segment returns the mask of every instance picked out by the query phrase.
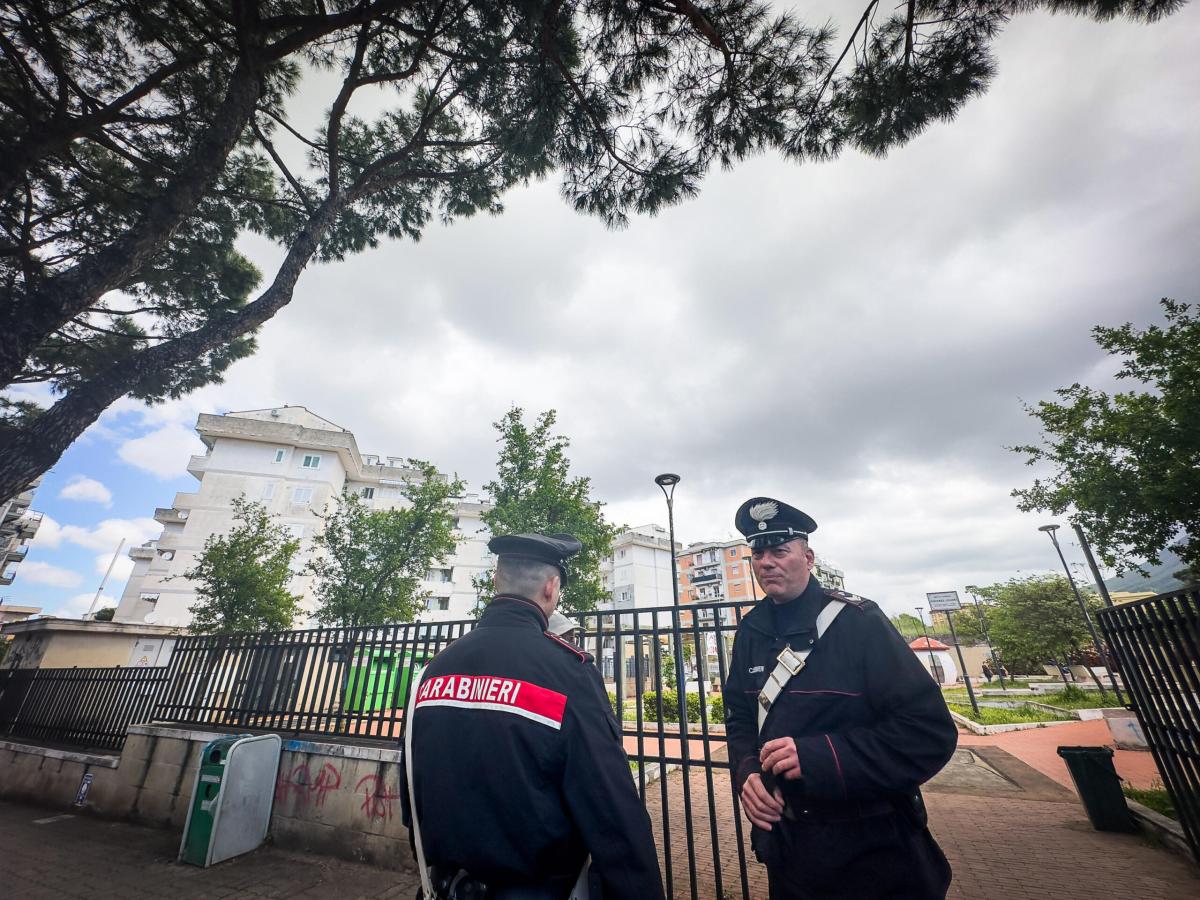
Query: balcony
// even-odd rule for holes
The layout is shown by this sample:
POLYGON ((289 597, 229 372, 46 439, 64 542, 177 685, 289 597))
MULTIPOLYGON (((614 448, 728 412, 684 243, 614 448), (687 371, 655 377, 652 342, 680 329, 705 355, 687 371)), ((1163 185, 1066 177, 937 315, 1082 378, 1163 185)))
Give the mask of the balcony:
POLYGON ((0 572, 0 585, 8 586, 12 584, 15 578, 15 572, 9 571, 11 572, 0 572))
POLYGON ((18 530, 18 534, 23 538, 32 538, 38 530, 43 518, 43 513, 39 512, 31 512, 17 522, 18 530))
POLYGON ((0 564, 12 562, 19 562, 25 559, 29 548, 25 545, 18 546, 9 548, 0 559, 0 564))
POLYGON ((208 455, 190 456, 186 471, 198 479, 202 479, 202 473, 206 470, 208 455))
POLYGON ((695 585, 710 583, 718 581, 720 577, 719 569, 714 571, 701 573, 697 572, 690 575, 690 582, 695 585))
POLYGON ((133 547, 129 551, 129 558, 136 560, 153 560, 157 555, 156 546, 156 542, 147 542, 149 543, 133 547))
POLYGON ((171 524, 177 524, 186 521, 189 513, 185 510, 180 510, 176 508, 155 508, 154 519, 164 525, 171 524))

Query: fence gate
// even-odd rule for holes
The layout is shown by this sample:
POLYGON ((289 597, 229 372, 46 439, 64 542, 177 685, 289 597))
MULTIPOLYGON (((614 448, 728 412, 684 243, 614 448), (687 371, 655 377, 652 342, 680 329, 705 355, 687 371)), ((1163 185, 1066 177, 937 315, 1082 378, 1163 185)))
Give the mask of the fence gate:
POLYGON ((1098 618, 1126 684, 1166 788, 1171 797, 1195 859, 1200 863, 1200 589, 1192 588, 1118 605, 1101 611, 1098 618))

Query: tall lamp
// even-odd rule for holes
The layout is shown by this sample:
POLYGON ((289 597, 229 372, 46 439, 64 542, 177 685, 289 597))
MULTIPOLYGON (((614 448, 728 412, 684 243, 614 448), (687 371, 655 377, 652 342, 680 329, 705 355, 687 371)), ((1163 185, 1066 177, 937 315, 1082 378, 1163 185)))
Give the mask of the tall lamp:
POLYGON ((1109 662, 1106 651, 1097 634, 1089 612, 1068 566, 1055 533, 1059 527, 1056 523, 1040 526, 1038 530, 1047 533, 1051 540, 1061 561, 1085 621, 1094 646, 1101 658, 1103 665, 1108 672, 1112 688, 1119 704, 1124 705, 1124 699, 1115 679, 1115 674, 1109 662))

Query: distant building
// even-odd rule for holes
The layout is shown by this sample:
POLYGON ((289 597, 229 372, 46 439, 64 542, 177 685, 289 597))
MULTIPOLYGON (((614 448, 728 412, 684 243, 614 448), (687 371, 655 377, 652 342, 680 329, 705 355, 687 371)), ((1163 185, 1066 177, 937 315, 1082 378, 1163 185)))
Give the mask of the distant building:
POLYGON ((611 603, 601 607, 607 609, 633 609, 673 605, 671 546, 667 529, 657 525, 644 525, 622 531, 614 540, 611 554, 600 562, 601 585, 612 597, 611 603))
POLYGON ((28 552, 28 543, 36 533, 42 521, 42 513, 29 510, 40 478, 26 490, 6 501, 0 502, 0 586, 10 585, 14 581, 19 563, 24 560, 28 552))
POLYGON ((940 685, 952 684, 956 683, 959 677, 958 669, 951 655, 950 648, 945 644, 935 639, 922 636, 912 641, 909 645, 918 659, 930 674, 934 681, 940 685))
MULTIPOLYGON (((722 542, 703 542, 690 545, 678 557, 680 580, 681 603, 700 604, 738 601, 755 602, 761 597, 751 571, 751 550, 745 541, 741 538, 722 542)), ((844 573, 817 556, 812 573, 825 588, 845 590, 844 573)))
MULTIPOLYGON (((306 617, 295 625, 316 625, 310 614, 317 608, 312 576, 300 574, 313 552, 312 536, 322 527, 318 515, 344 491, 354 492, 372 509, 390 509, 404 504, 401 488, 416 473, 404 465, 403 458, 360 453, 353 433, 297 405, 216 415, 200 414, 196 429, 208 452, 191 458, 187 470, 201 482, 194 492, 177 494, 171 507, 156 509, 154 518, 164 526, 161 536, 129 551, 135 565, 114 616, 115 622, 184 626, 191 621, 190 607, 197 601, 194 585, 180 575, 193 566, 208 536, 227 532, 233 523, 233 498, 242 497, 262 503, 302 544, 292 567, 297 574, 289 587, 301 596, 306 617)), ((422 621, 468 618, 477 601, 471 578, 491 566, 486 530, 479 518, 486 505, 477 495, 466 495, 457 502, 455 531, 464 538, 450 559, 430 571, 422 587, 431 593, 422 621)))

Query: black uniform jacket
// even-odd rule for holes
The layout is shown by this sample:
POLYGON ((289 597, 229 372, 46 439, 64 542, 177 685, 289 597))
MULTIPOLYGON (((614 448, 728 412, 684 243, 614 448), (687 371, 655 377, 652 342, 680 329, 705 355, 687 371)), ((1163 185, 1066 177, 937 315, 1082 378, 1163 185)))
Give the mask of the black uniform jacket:
POLYGON ((437 655, 429 664, 415 702, 412 774, 426 859, 435 866, 466 869, 474 878, 496 887, 543 883, 549 879, 573 881, 590 852, 593 882, 598 878, 605 898, 661 898, 663 894, 649 817, 638 797, 610 702, 591 656, 545 631, 546 619, 538 607, 524 598, 497 596, 484 612, 477 627, 437 655))
POLYGON ((759 771, 759 749, 765 741, 789 735, 796 741, 802 778, 778 781, 789 812, 769 833, 752 829, 752 845, 767 866, 774 898, 944 898, 952 873, 926 826, 918 787, 940 770, 954 752, 958 734, 936 684, 879 608, 871 601, 825 590, 812 579, 779 633, 773 601, 765 600, 746 615, 737 632, 724 696, 731 763, 739 789, 750 774, 759 771), (757 730, 757 697, 785 644, 798 651, 813 647, 804 669, 792 677, 772 707, 760 736, 757 730), (833 595, 850 600, 820 640, 816 639, 816 616, 833 595))

